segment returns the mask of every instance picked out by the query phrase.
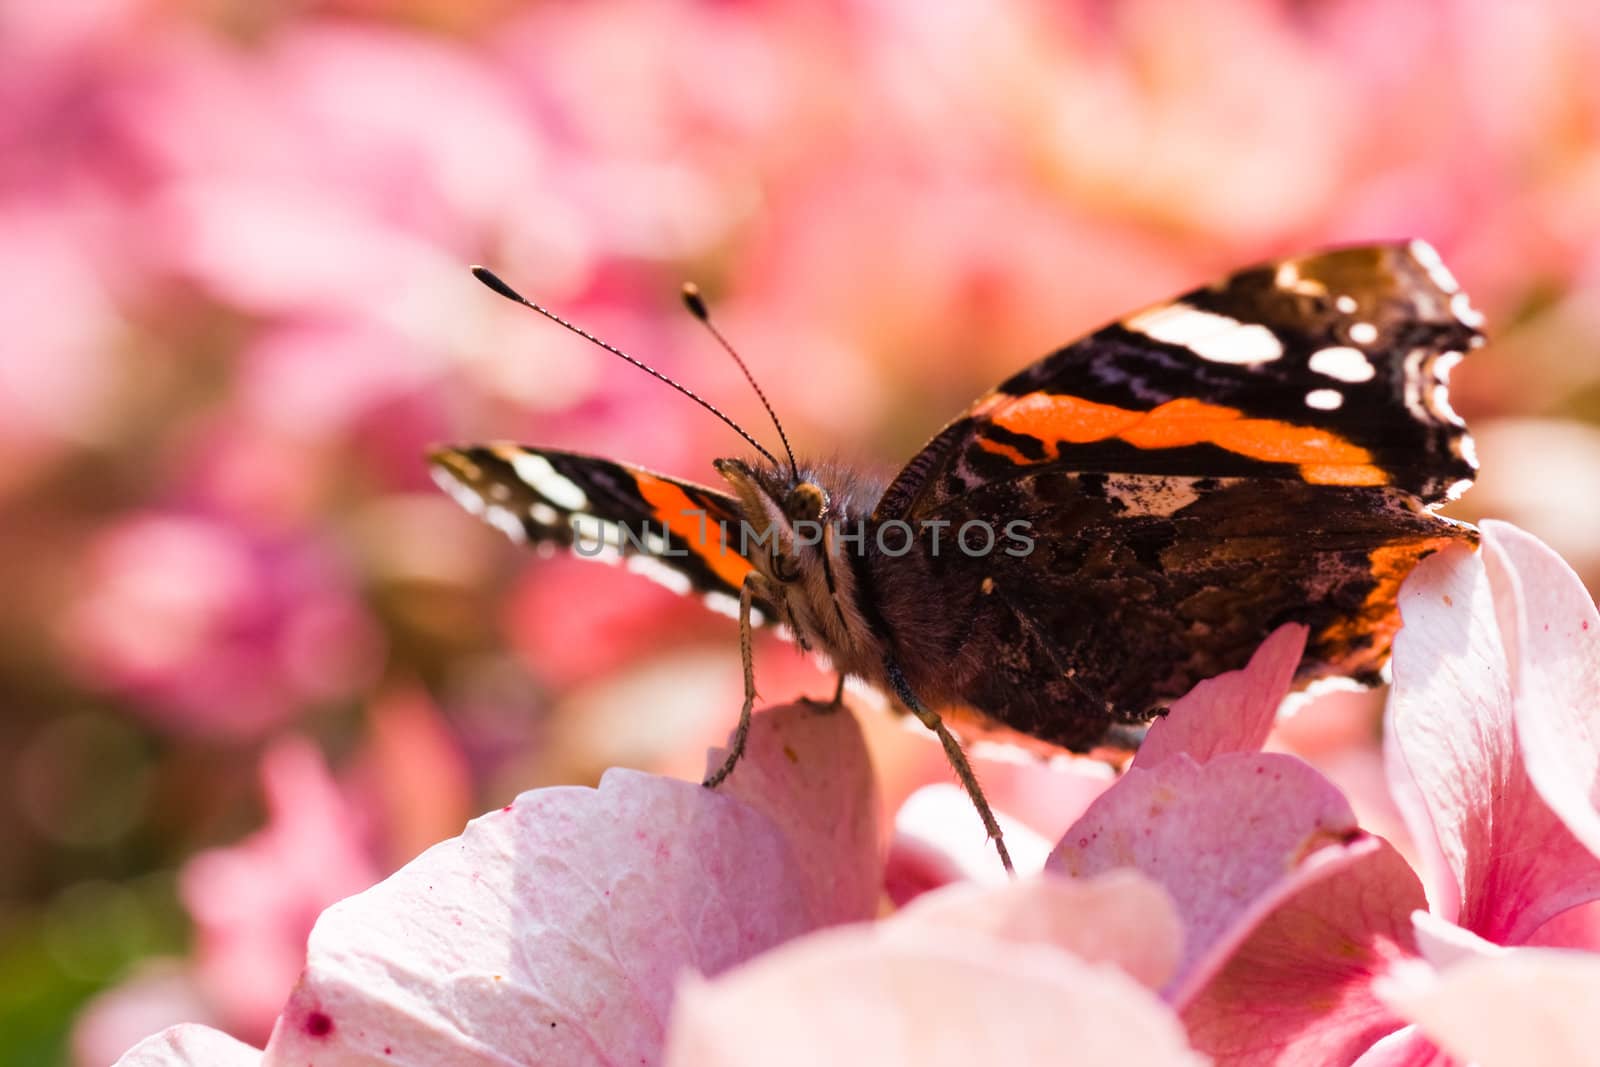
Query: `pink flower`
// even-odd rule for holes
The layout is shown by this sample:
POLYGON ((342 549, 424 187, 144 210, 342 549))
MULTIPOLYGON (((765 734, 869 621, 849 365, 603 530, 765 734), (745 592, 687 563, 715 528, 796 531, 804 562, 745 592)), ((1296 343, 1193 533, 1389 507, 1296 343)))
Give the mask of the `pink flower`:
POLYGON ((198 853, 180 871, 179 892, 196 930, 189 958, 142 966, 119 985, 97 997, 75 1026, 73 1041, 84 1063, 108 1063, 134 1042, 182 1019, 204 1019, 239 1037, 265 1040, 305 965, 307 937, 318 915, 334 902, 372 886, 382 875, 461 826, 469 808, 468 768, 440 713, 419 692, 399 687, 380 696, 367 709, 368 734, 336 781, 315 745, 302 737, 284 737, 267 748, 259 765, 268 818, 265 826, 238 843, 198 853))
POLYGON ((91 685, 131 695, 152 720, 173 730, 232 737, 255 737, 323 702, 348 695, 369 676, 378 652, 378 637, 340 565, 319 545, 286 538, 254 536, 239 527, 197 516, 149 512, 105 529, 91 548, 79 596, 61 626, 61 638, 73 660, 91 685))

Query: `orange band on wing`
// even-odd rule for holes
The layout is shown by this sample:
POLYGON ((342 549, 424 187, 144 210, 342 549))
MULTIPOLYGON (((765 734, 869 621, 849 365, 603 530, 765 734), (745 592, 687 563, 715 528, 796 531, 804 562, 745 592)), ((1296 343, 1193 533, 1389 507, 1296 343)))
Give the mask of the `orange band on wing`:
POLYGON ((727 546, 715 516, 693 501, 681 487, 671 482, 636 471, 635 477, 638 490, 658 519, 719 577, 734 589, 738 589, 752 568, 749 562, 727 546))
MULTIPOLYGON (((1048 460, 1059 458, 1059 442, 1077 444, 1116 438, 1142 449, 1164 449, 1209 444, 1265 462, 1299 464, 1301 476, 1312 484, 1366 486, 1387 484, 1386 473, 1372 464, 1370 452, 1329 431, 1271 419, 1245 418, 1240 410, 1189 399, 1174 400, 1147 411, 1130 410, 1069 396, 1036 392, 1015 398, 999 394, 974 408, 974 416, 988 416, 993 424, 1011 432, 1035 438, 1045 444, 1048 460)), ((1032 462, 1007 443, 979 438, 979 446, 1018 462, 1032 462)))

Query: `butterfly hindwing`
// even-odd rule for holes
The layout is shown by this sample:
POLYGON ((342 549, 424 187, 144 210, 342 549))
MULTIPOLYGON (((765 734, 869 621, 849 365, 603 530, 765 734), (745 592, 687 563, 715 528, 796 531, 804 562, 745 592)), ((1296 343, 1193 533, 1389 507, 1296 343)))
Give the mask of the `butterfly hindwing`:
MULTIPOLYGON (((430 458, 435 481, 465 507, 520 542, 569 548, 579 555, 613 561, 684 593, 696 592, 724 613, 736 608, 741 584, 752 566, 738 550, 740 514, 735 499, 716 490, 597 457, 505 443, 439 448, 430 458)), ((770 608, 759 613, 771 620, 770 608)))
POLYGON ((1078 752, 1102 745, 1119 726, 1139 723, 1207 677, 1243 666, 1266 635, 1285 622, 1304 622, 1311 631, 1299 675, 1304 680, 1331 674, 1376 682, 1399 621, 1394 607, 1400 581, 1418 559, 1453 543, 1471 541, 1472 529, 1437 518, 1400 490, 1318 486, 1247 478, 1219 479, 1052 471, 992 485, 967 495, 944 512, 955 532, 968 523, 1025 522, 1031 551, 970 556, 958 550, 878 562, 880 586, 895 580, 890 571, 942 592, 940 617, 950 624, 924 624, 898 644, 908 674, 930 686, 935 675, 953 687, 943 695, 1023 734, 1078 752))

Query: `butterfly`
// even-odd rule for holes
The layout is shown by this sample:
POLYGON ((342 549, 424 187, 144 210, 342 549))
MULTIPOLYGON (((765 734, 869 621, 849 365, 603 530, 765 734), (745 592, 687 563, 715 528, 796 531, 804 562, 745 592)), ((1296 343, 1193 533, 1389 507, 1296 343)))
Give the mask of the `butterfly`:
MULTIPOLYGON (((1255 266, 1116 321, 1022 369, 945 426, 884 486, 846 467, 797 462, 779 423, 786 459, 780 460, 719 411, 671 380, 745 437, 761 457, 716 459, 723 486, 714 489, 599 457, 506 443, 443 447, 430 455, 435 480, 462 504, 517 540, 612 559, 739 617, 746 697, 726 762, 705 780, 716 786, 739 760, 755 698, 751 629, 776 622, 840 671, 885 690, 936 734, 1009 869, 1002 835, 947 717, 968 737, 982 731, 1076 752, 1132 749, 1153 717, 1203 679, 1241 667, 1275 627, 1294 621, 1310 628, 1298 681, 1337 676, 1377 683, 1398 627, 1398 586, 1421 558, 1455 543, 1475 544, 1476 530, 1435 512, 1470 486, 1476 467, 1471 437, 1449 401, 1449 371, 1482 340, 1481 319, 1433 248, 1421 240, 1334 249, 1255 266)), ((479 279, 641 367, 640 362, 525 299, 480 267, 479 279)), ((690 292, 689 309, 711 326, 703 302, 690 292)))

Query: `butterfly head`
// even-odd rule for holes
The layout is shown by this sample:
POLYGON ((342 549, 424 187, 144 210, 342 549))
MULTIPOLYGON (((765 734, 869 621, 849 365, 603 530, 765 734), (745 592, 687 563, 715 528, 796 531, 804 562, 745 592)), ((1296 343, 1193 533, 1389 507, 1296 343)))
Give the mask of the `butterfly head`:
POLYGON ((714 464, 737 498, 746 527, 745 556, 767 584, 761 594, 775 604, 803 647, 826 652, 836 669, 867 675, 882 665, 882 646, 856 603, 856 572, 845 557, 863 544, 862 528, 877 495, 874 485, 856 480, 847 470, 826 465, 820 469, 720 459, 714 464))
POLYGON ((809 472, 733 459, 716 460, 716 469, 726 479, 739 502, 751 544, 765 546, 764 550, 751 551, 751 560, 764 575, 782 584, 789 584, 802 578, 806 571, 817 568, 823 541, 823 526, 831 518, 829 492, 809 477, 809 472))

